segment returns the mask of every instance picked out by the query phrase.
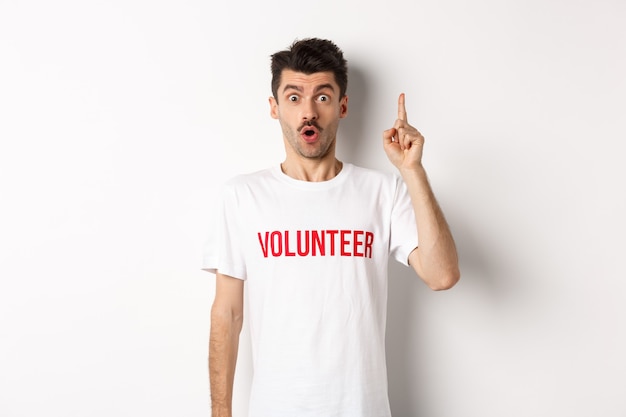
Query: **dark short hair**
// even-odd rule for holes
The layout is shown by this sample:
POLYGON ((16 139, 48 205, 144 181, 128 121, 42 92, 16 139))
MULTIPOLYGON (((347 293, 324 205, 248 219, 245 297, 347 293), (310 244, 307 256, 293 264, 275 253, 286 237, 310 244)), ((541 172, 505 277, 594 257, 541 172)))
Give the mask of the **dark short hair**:
POLYGON ((273 95, 277 100, 277 94, 278 88, 281 82, 281 77, 283 70, 287 69, 306 74, 311 74, 319 72, 332 72, 340 89, 340 98, 346 95, 348 79, 347 72, 347 62, 343 56, 343 52, 332 41, 316 38, 307 38, 300 40, 295 40, 288 49, 274 53, 271 57, 271 61, 272 81, 271 86, 273 95))

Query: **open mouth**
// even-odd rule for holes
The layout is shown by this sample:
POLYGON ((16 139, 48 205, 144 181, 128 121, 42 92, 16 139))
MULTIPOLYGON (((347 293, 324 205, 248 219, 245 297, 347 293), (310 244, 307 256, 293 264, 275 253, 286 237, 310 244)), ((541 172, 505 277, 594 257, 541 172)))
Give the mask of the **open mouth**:
POLYGON ((300 131, 301 137, 305 142, 310 143, 315 142, 318 138, 319 134, 319 130, 314 126, 304 126, 300 131))

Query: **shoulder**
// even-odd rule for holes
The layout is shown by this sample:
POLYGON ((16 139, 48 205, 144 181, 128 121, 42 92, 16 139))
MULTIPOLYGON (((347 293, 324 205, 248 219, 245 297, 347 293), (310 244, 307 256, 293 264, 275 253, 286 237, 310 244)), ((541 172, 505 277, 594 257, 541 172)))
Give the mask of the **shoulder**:
POLYGON ((278 167, 271 167, 262 170, 235 175, 221 184, 219 195, 222 201, 229 206, 235 206, 257 200, 264 201, 280 189, 280 182, 277 176, 278 167))
POLYGON ((274 178, 275 178, 274 172, 274 168, 267 168, 262 170, 237 175, 228 179, 222 184, 222 188, 224 191, 229 190, 235 190, 253 187, 259 184, 266 183, 274 178))
POLYGON ((350 164, 346 164, 348 177, 353 181, 369 184, 370 186, 377 185, 395 188, 401 180, 399 174, 372 169, 350 164))

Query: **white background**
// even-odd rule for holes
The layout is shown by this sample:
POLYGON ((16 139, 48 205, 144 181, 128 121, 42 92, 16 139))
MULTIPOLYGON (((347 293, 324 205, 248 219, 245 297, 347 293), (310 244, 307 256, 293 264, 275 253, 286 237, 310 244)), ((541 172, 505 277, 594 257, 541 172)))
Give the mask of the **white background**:
MULTIPOLYGON (((284 150, 278 123, 269 117, 269 55, 303 36, 332 38, 344 50, 350 66, 350 114, 339 130, 339 158, 383 171, 392 169, 381 148, 381 134, 395 119, 397 94, 406 92, 409 120, 427 137, 424 162, 456 238, 461 258, 462 280, 451 292, 433 293, 404 267, 391 265, 388 343, 390 394, 394 416, 441 417, 622 417, 626 415, 626 286, 624 269, 626 197, 624 155, 626 100, 626 3, 620 0, 472 0, 387 1, 374 3, 335 0, 243 2, 175 1, 0 1, 0 415, 7 417, 208 416, 207 347, 213 278, 199 268, 216 187, 230 176, 280 163, 284 150)), ((250 369, 248 338, 244 331, 235 397, 235 415, 244 417, 250 369)))

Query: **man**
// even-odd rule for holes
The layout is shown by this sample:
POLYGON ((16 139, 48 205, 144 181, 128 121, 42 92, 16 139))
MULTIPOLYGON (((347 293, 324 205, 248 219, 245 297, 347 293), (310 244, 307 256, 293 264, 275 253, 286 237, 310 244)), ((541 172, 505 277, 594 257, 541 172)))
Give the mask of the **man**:
POLYGON ((385 174, 343 163, 335 157, 336 134, 340 120, 348 115, 347 64, 340 49, 330 41, 313 38, 294 42, 289 49, 272 54, 272 96, 269 100, 271 116, 280 122, 287 156, 279 166, 229 180, 223 188, 218 230, 212 237, 203 268, 216 273, 216 292, 211 314, 209 361, 213 417, 230 416, 234 374, 243 315, 244 282, 247 287, 254 370, 250 401, 249 417, 359 416, 390 417, 385 359, 385 332, 388 260, 390 256, 412 268, 434 291, 451 288, 460 276, 454 240, 430 187, 421 161, 424 138, 407 120, 404 94, 398 99, 398 117, 392 128, 383 132, 383 148, 400 175, 385 174))

